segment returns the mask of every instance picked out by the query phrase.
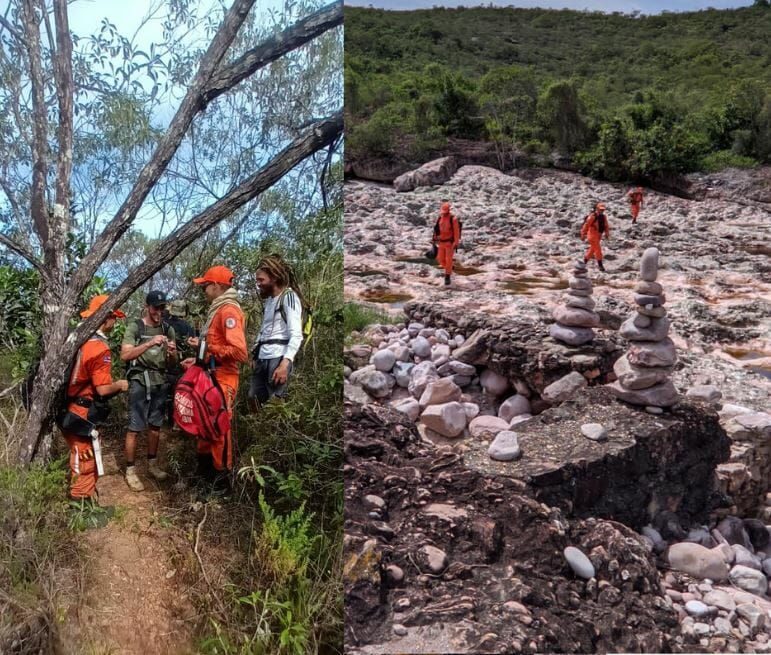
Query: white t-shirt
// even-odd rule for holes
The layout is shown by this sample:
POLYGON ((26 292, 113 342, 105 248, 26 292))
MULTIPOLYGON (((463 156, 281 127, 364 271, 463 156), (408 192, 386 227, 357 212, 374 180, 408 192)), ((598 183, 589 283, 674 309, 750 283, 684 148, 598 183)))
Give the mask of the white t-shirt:
POLYGON ((287 289, 284 293, 268 298, 265 303, 262 324, 255 344, 271 340, 288 340, 288 344, 265 344, 261 346, 258 355, 259 359, 272 359, 282 357, 292 361, 300 348, 303 339, 301 322, 302 310, 301 302, 297 294, 291 289, 287 289), (277 305, 280 297, 287 320, 286 324, 277 305))

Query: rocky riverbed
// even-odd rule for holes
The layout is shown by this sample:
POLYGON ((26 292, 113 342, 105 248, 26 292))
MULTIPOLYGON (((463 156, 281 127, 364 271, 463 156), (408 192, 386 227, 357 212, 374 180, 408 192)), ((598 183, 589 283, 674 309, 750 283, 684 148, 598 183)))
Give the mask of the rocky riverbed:
POLYGON ((688 200, 647 190, 639 221, 633 227, 622 185, 599 182, 573 173, 532 169, 509 175, 482 166, 463 166, 444 183, 399 193, 390 185, 346 181, 346 298, 375 303, 397 313, 408 300, 435 302, 450 307, 470 307, 496 317, 515 316, 547 321, 568 285, 572 264, 586 250, 578 235, 581 221, 596 201, 607 204, 612 238, 603 245, 608 273, 600 274, 593 261, 588 265, 596 309, 601 321, 599 329, 617 329, 633 307, 640 256, 647 247, 658 247, 662 263, 658 281, 667 291, 667 307, 672 324, 670 335, 675 344, 691 353, 717 358, 767 377, 771 375, 771 207, 768 203, 771 169, 730 179, 699 177, 702 200, 688 200), (463 222, 463 237, 453 284, 445 290, 439 269, 424 257, 440 202, 449 201, 463 222))
POLYGON ((701 202, 650 193, 636 227, 626 213, 622 188, 565 173, 529 171, 513 178, 479 166, 454 169, 446 163, 399 182, 402 188, 429 181, 436 185, 398 194, 390 188, 357 182, 346 184, 346 295, 353 300, 379 303, 401 318, 394 325, 373 325, 346 346, 346 553, 345 588, 347 643, 351 653, 771 652, 771 439, 769 341, 771 312, 767 234, 771 218, 762 193, 742 198, 755 177, 727 186, 705 178, 701 202), (464 248, 452 288, 444 289, 440 271, 423 258, 436 206, 449 199, 464 222, 464 248), (583 212, 600 199, 608 205, 613 236, 606 250, 606 274, 580 264, 583 246, 576 236, 583 212), (437 185, 434 173, 451 178, 437 185))

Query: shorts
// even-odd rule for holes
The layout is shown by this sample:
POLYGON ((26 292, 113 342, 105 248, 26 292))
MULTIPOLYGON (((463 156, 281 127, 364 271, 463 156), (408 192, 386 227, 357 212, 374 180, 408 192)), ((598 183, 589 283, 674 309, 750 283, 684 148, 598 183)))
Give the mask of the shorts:
MULTIPOLYGON (((275 385, 272 381, 272 377, 282 358, 280 357, 267 360, 254 359, 254 368, 251 376, 248 397, 255 399, 261 403, 265 402, 271 397, 283 398, 287 395, 289 376, 286 383, 279 385, 275 385)), ((290 362, 288 375, 291 375, 294 363, 290 362)))
POLYGON ((163 422, 166 402, 169 395, 170 385, 166 384, 150 386, 150 398, 148 402, 146 387, 137 380, 130 380, 128 394, 128 405, 129 423, 128 430, 132 432, 140 432, 148 428, 159 429, 163 422))

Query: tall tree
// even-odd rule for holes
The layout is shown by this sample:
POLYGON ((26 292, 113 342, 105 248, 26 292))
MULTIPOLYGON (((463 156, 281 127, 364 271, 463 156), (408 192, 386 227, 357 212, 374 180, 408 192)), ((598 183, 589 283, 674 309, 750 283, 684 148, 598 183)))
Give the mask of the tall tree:
MULTIPOLYGON (((0 232, 0 244, 40 272, 43 350, 20 456, 24 464, 32 461, 51 422, 52 403, 63 382, 64 371, 80 346, 112 310, 120 306, 138 288, 198 238, 237 212, 244 211, 251 201, 319 151, 325 151, 339 140, 344 126, 338 97, 336 110, 323 117, 312 117, 301 125, 276 126, 278 112, 260 128, 272 134, 271 158, 243 157, 255 167, 236 171, 227 184, 220 183, 206 202, 178 220, 175 228, 158 242, 151 254, 122 280, 103 307, 68 335, 68 322, 78 309, 81 295, 123 235, 133 227, 148 198, 157 190, 163 175, 172 173, 170 162, 190 160, 195 152, 196 127, 227 100, 230 91, 250 82, 258 71, 275 62, 279 71, 283 56, 312 43, 343 23, 342 2, 327 5, 255 45, 248 41, 248 21, 255 0, 234 0, 196 62, 189 58, 187 70, 195 70, 165 131, 152 135, 148 121, 146 133, 135 135, 148 153, 113 217, 93 232, 89 249, 73 268, 67 264, 68 238, 72 231, 75 96, 85 90, 75 87, 74 74, 84 62, 73 58, 73 36, 70 32, 66 0, 16 0, 2 21, 2 62, 8 90, 0 100, 7 111, 0 127, 3 149, 15 149, 16 156, 28 154, 28 178, 0 164, 0 187, 15 225, 0 232), (20 62, 17 79, 9 79, 15 62, 20 62), (238 44, 246 49, 234 55, 238 44)), ((135 124, 142 124, 142 114, 129 100, 132 88, 140 92, 130 70, 114 78, 121 82, 112 88, 100 78, 91 91, 105 98, 100 114, 91 102, 87 108, 114 126, 121 124, 121 116, 134 116, 135 124)), ((305 98, 274 97, 259 102, 309 104, 305 98)), ((125 132, 112 134, 111 148, 126 147, 125 132)), ((178 81, 187 77, 184 66, 174 71, 178 81)), ((147 72, 156 56, 142 53, 148 59, 147 72)), ((123 39, 116 50, 129 47, 131 43, 123 39)), ((229 126, 220 125, 223 139, 229 126)), ((187 3, 174 3, 184 9, 187 3)))

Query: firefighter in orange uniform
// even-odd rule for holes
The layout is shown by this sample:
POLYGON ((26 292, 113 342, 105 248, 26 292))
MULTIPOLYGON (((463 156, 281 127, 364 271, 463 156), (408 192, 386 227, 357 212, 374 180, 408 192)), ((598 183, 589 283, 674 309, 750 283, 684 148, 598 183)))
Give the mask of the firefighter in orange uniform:
POLYGON ((608 220, 605 212, 606 206, 602 203, 597 203, 594 210, 586 218, 582 227, 580 236, 582 240, 588 240, 589 246, 584 258, 586 263, 592 258, 596 258, 599 269, 604 272, 603 256, 600 242, 603 236, 607 240, 610 234, 608 220))
POLYGON ((630 205, 630 210, 632 217, 632 223, 635 224, 643 203, 643 188, 638 186, 637 188, 628 192, 627 195, 630 205))
MULTIPOLYGON (((239 364, 248 360, 243 314, 236 291, 233 287, 234 274, 225 266, 215 266, 208 269, 202 277, 194 278, 193 282, 201 287, 210 306, 206 321, 199 337, 190 337, 187 341, 191 347, 198 348, 205 339, 205 351, 202 359, 208 362, 211 356, 214 360, 214 376, 223 391, 229 414, 232 419, 233 407, 239 384, 239 364)), ((229 473, 233 465, 232 429, 219 440, 213 442, 197 440, 197 450, 199 461, 199 472, 206 478, 214 478, 216 491, 227 491, 229 487, 229 473)), ((189 367, 195 360, 190 358, 181 363, 184 368, 189 367)))
MULTIPOLYGON (((107 337, 114 327, 118 318, 125 318, 125 314, 116 309, 100 326, 96 333, 80 348, 68 383, 67 396, 69 402, 66 413, 60 423, 63 435, 70 448, 69 466, 71 471, 70 494, 71 499, 93 499, 96 493, 97 470, 91 438, 88 434, 94 417, 92 409, 96 396, 105 397, 127 391, 128 383, 125 379, 113 382, 111 372, 112 357, 107 337)), ((91 300, 88 309, 80 313, 81 317, 87 318, 97 311, 108 299, 108 295, 98 295, 91 300)))
POLYGON ((442 203, 440 215, 435 225, 432 240, 437 246, 437 260, 439 265, 443 267, 445 272, 444 281, 445 286, 451 284, 451 276, 453 269, 453 263, 454 253, 460 241, 460 223, 458 218, 451 213, 450 203, 442 203))

